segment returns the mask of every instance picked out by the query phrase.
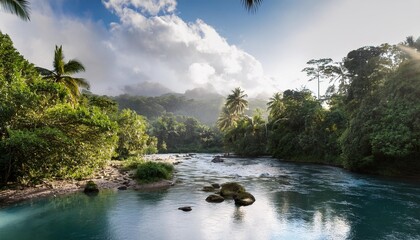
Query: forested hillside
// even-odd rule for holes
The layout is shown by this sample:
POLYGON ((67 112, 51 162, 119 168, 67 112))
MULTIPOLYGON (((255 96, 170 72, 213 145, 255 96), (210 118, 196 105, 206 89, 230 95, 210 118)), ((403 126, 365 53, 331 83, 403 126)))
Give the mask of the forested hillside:
MULTIPOLYGON (((217 120, 218 115, 223 105, 224 97, 220 94, 209 92, 204 89, 195 89, 184 92, 186 94, 177 94, 171 93, 156 97, 134 96, 126 94, 117 96, 113 98, 118 102, 120 109, 129 108, 146 117, 151 120, 152 120, 167 113, 172 113, 176 115, 193 117, 200 121, 200 122, 209 126, 214 126, 217 120)), ((250 99, 249 109, 245 110, 247 114, 252 115, 253 111, 258 108, 262 109, 265 113, 266 104, 266 100, 258 99, 250 99)))

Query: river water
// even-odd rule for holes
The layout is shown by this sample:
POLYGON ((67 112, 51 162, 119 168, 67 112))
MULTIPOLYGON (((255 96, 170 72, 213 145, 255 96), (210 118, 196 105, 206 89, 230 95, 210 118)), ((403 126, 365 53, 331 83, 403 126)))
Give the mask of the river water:
POLYGON ((90 197, 80 193, 53 198, 31 201, 0 209, 0 240, 18 239, 42 240, 55 239, 194 239, 262 240, 267 239, 420 239, 420 182, 410 182, 353 174, 338 168, 317 165, 288 163, 269 158, 244 159, 240 158, 226 159, 224 163, 211 163, 212 155, 200 154, 190 159, 184 160, 176 168, 177 184, 169 189, 150 192, 126 191, 103 191, 98 196, 90 197), (238 182, 257 198, 252 206, 236 207, 232 200, 221 203, 206 203, 205 198, 210 194, 202 191, 201 187, 216 183, 223 183, 233 181, 238 182), (192 212, 184 212, 177 209, 182 206, 192 206, 192 212))

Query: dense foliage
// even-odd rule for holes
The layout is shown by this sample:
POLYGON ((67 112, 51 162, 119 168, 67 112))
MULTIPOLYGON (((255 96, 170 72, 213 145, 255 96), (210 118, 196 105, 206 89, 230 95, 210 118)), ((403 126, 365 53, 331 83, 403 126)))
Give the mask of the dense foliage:
MULTIPOLYGON (((332 84, 328 89, 326 96, 314 98, 309 90, 288 90, 282 93, 277 93, 268 101, 267 151, 275 157, 293 160, 316 162, 343 166, 351 170, 388 175, 420 176, 420 53, 418 53, 420 39, 415 42, 411 36, 400 46, 385 44, 378 46, 363 47, 352 51, 338 64, 329 59, 310 60, 304 70, 312 80, 330 80, 332 84)), ((265 140, 261 135, 256 134, 249 117, 243 114, 242 110, 235 112, 226 100, 225 107, 220 114, 218 125, 223 132, 227 151, 232 151, 238 154, 252 156, 264 154, 261 144, 265 140)), ((227 99, 233 99, 236 91, 235 89, 227 99)), ((256 125, 261 127, 264 122, 261 118, 256 125)), ((240 96, 247 96, 242 91, 240 96)))
MULTIPOLYGON (((141 154, 155 150, 155 141, 147 136, 145 122, 140 116, 128 110, 118 113, 116 103, 108 98, 91 95, 81 95, 75 92, 80 82, 77 78, 72 84, 73 88, 68 87, 71 76, 63 76, 67 81, 59 81, 54 78, 42 78, 34 66, 23 58, 14 48, 11 39, 6 35, 0 34, 0 179, 1 183, 13 182, 28 183, 34 183, 53 178, 82 178, 91 174, 94 170, 104 166, 110 158, 116 154, 141 154)), ((74 73, 79 66, 70 61, 67 70, 67 74, 74 73)), ((63 60, 62 49, 60 48, 61 55, 57 58, 55 62, 63 60)))
POLYGON ((171 179, 174 168, 172 164, 159 162, 146 161, 137 165, 136 173, 135 176, 139 181, 144 182, 152 182, 157 181, 163 179, 167 179, 165 180, 171 179))
POLYGON ((178 116, 169 113, 161 116, 152 122, 151 135, 155 136, 158 140, 158 148, 159 152, 220 152, 222 148, 221 135, 217 129, 209 127, 200 123, 199 121, 192 117, 178 116))
POLYGON ((256 156, 266 154, 267 133, 267 126, 265 121, 262 116, 262 111, 257 109, 251 118, 244 113, 248 106, 248 102, 246 99, 247 95, 239 88, 235 88, 227 98, 225 104, 217 122, 218 127, 223 133, 223 141, 227 152, 233 151, 237 154, 245 156, 256 156))

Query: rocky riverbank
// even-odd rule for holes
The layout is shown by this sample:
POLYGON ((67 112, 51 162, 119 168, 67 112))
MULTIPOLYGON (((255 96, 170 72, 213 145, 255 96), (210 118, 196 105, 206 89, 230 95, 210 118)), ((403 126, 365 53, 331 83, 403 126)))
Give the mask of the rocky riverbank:
MULTIPOLYGON (((91 180, 95 182, 99 189, 124 190, 128 189, 139 190, 150 190, 169 187, 175 183, 173 181, 163 180, 157 182, 145 184, 140 184, 132 178, 135 174, 133 172, 122 169, 122 161, 110 161, 108 165, 94 174, 91 178, 84 179, 79 181, 75 180, 66 180, 46 181, 41 184, 29 187, 25 186, 14 186, 4 190, 0 190, 0 207, 27 200, 38 198, 55 196, 73 193, 76 192, 82 192, 87 181, 91 180)), ((146 160, 167 162, 173 164, 177 162, 176 158, 170 155, 164 157, 157 155, 151 155, 145 157, 146 160)))

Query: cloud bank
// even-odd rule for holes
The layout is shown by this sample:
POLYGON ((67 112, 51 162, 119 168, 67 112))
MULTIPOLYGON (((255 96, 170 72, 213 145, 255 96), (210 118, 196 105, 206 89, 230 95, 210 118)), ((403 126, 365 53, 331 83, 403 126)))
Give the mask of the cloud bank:
POLYGON ((51 68, 52 64, 54 45, 63 45, 63 49, 67 59, 77 58, 86 66, 87 72, 83 74, 91 83, 93 93, 115 95, 123 92, 131 86, 142 86, 138 83, 158 83, 172 90, 179 92, 198 87, 213 88, 221 94, 226 94, 236 87, 242 87, 251 95, 273 91, 273 81, 265 75, 261 63, 251 55, 234 45, 228 43, 213 27, 198 19, 194 22, 186 22, 176 14, 176 0, 103 0, 104 6, 118 17, 119 21, 106 25, 100 22, 94 22, 89 19, 71 17, 53 12, 48 1, 34 0, 32 4, 31 22, 27 23, 21 21, 17 18, 2 13, 0 24, 2 31, 10 34, 17 48, 29 60, 42 67, 51 68))

